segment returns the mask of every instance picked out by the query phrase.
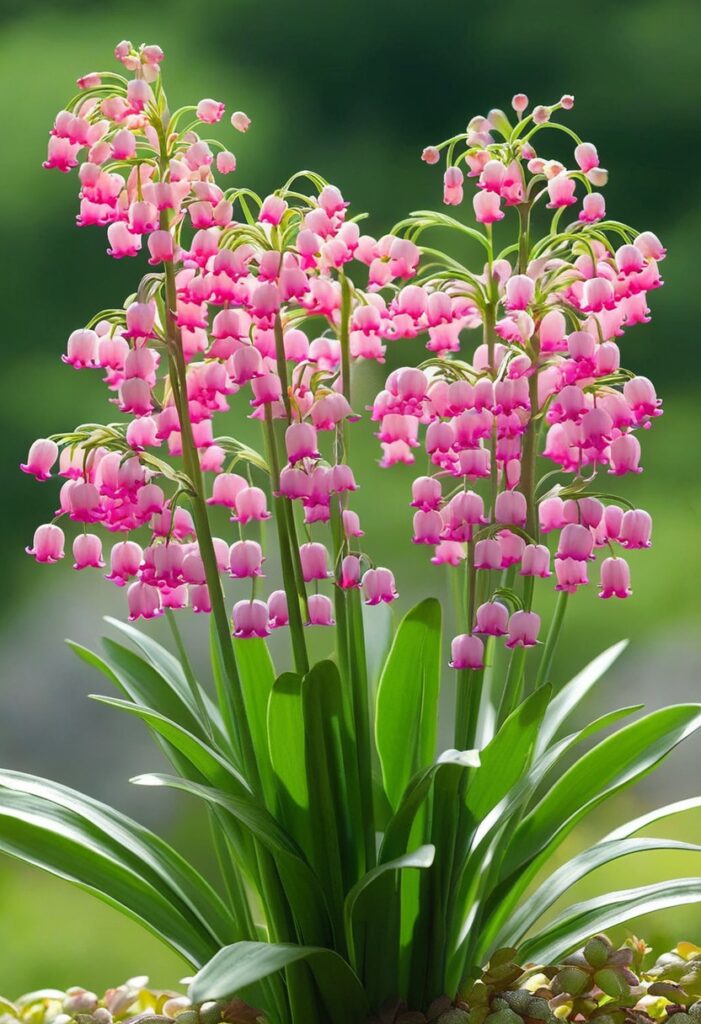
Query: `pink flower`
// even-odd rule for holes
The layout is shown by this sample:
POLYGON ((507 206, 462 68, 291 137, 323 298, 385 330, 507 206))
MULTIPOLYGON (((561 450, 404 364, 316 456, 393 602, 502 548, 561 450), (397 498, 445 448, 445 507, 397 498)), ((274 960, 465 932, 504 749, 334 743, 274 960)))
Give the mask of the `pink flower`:
POLYGON ((393 574, 389 569, 383 568, 367 569, 362 578, 362 585, 365 595, 367 605, 376 605, 382 602, 389 603, 398 597, 393 574))
POLYGON ((412 506, 426 511, 432 509, 439 509, 442 498, 442 491, 440 481, 434 477, 423 476, 414 480, 412 484, 412 506))
POLYGON ((630 572, 629 567, 625 559, 618 557, 611 557, 606 559, 601 563, 600 576, 601 581, 599 597, 606 599, 612 597, 625 598, 633 594, 630 585, 630 572))
POLYGON ((643 471, 639 464, 641 453, 641 445, 633 433, 626 433, 615 439, 610 446, 610 460, 611 468, 609 472, 615 475, 623 475, 629 473, 639 473, 643 471))
POLYGON ((457 167, 451 166, 446 169, 443 179, 444 183, 443 202, 447 205, 459 205, 463 200, 463 188, 464 176, 461 170, 457 167))
POLYGON ((140 235, 132 233, 124 222, 121 221, 109 224, 107 231, 108 240, 110 244, 107 253, 115 258, 132 257, 137 255, 141 248, 141 239, 140 235))
POLYGON ((581 170, 585 173, 599 166, 599 158, 596 148, 592 143, 580 143, 575 149, 574 154, 577 163, 581 170))
POLYGON ((329 574, 328 563, 328 553, 326 548, 323 544, 315 542, 309 542, 300 546, 299 553, 303 576, 305 582, 309 582, 313 580, 322 580, 328 578, 329 574))
POLYGON ((224 175, 232 173, 236 170, 237 163, 236 158, 230 151, 225 150, 219 152, 216 157, 216 166, 219 173, 224 175))
POLYGON ((287 208, 287 204, 285 200, 278 196, 270 195, 264 199, 258 218, 260 222, 268 223, 274 226, 279 225, 287 208))
POLYGON ((539 614, 531 611, 519 610, 511 615, 508 624, 508 636, 506 643, 506 648, 525 647, 531 647, 536 645, 541 622, 539 614))
POLYGON ((220 505, 234 509, 236 504, 236 499, 240 492, 249 486, 247 480, 243 477, 237 474, 229 473, 221 473, 214 478, 211 498, 207 499, 207 504, 214 505, 220 505))
POLYGON ((550 553, 546 545, 538 545, 530 544, 525 547, 522 555, 520 575, 525 576, 536 576, 542 578, 547 578, 551 576, 550 565, 550 553))
POLYGON ((225 104, 209 98, 205 98, 197 103, 196 114, 197 118, 201 121, 208 124, 214 124, 221 120, 225 109, 225 104))
POLYGON ((339 581, 339 586, 344 589, 360 587, 361 571, 360 561, 358 556, 350 554, 344 557, 341 566, 341 577, 339 581))
POLYGON ((492 192, 482 191, 475 194, 473 198, 473 206, 476 218, 479 223, 490 224, 498 221, 504 218, 505 214, 500 208, 500 198, 498 194, 492 192))
POLYGON ((344 509, 342 515, 342 523, 344 535, 347 539, 354 537, 362 537, 364 533, 360 526, 360 522, 358 514, 354 510, 348 509, 344 509))
POLYGON ((428 164, 432 165, 438 163, 440 156, 440 151, 434 146, 428 146, 423 149, 421 156, 421 159, 428 164))
POLYGON ((235 111, 231 116, 231 125, 238 131, 244 133, 247 131, 251 123, 251 119, 242 111, 235 111))
POLYGON ((413 520, 413 529, 414 531, 413 542, 417 544, 430 544, 434 545, 440 542, 443 529, 443 521, 440 512, 433 510, 426 510, 418 509, 414 515, 413 520))
POLYGON ((267 508, 267 502, 264 490, 254 486, 246 486, 240 490, 235 499, 235 505, 236 515, 231 518, 235 521, 245 525, 250 521, 260 521, 270 518, 270 513, 267 508))
POLYGON ((493 538, 479 540, 475 545, 474 560, 474 567, 478 570, 497 570, 502 568, 502 549, 498 540, 493 538))
POLYGON ((287 597, 284 590, 276 590, 269 595, 268 602, 269 625, 271 629, 279 628, 289 624, 289 617, 287 597))
POLYGON ((164 610, 160 592, 157 587, 138 581, 129 586, 127 592, 127 598, 129 613, 129 620, 133 621, 139 618, 149 619, 161 616, 164 610))
POLYGON ((317 446, 317 431, 311 423, 295 422, 288 427, 285 433, 285 443, 289 462, 293 464, 306 458, 317 459, 321 456, 317 446))
POLYGON ((73 542, 72 548, 75 561, 73 568, 79 570, 89 567, 99 568, 104 567, 105 563, 102 559, 102 544, 101 540, 97 535, 88 533, 77 535, 73 542))
POLYGON ((251 599, 237 602, 234 606, 232 615, 234 627, 234 636, 243 639, 257 637, 262 638, 270 636, 268 608, 264 601, 251 599))
POLYGON ((110 559, 111 571, 105 578, 115 583, 119 586, 123 586, 129 578, 136 576, 142 563, 143 555, 142 548, 134 541, 123 541, 114 545, 111 551, 110 559))
POLYGON ((52 524, 43 524, 36 529, 33 540, 33 547, 26 549, 27 553, 33 555, 37 562, 52 564, 64 557, 64 534, 61 528, 52 524))
POLYGON ((651 538, 652 519, 648 513, 641 509, 629 510, 623 514, 618 539, 622 546, 628 549, 646 548, 651 546, 651 538))
POLYGON ((250 540, 239 540, 232 545, 229 552, 229 568, 231 576, 238 579, 258 577, 262 575, 261 569, 263 560, 262 549, 258 542, 250 540))
POLYGON ((479 606, 476 613, 475 633, 496 636, 502 636, 507 634, 509 616, 507 606, 497 601, 490 601, 479 606))
POLYGON ((147 243, 150 255, 149 264, 156 265, 161 262, 172 262, 175 254, 173 237, 169 231, 163 230, 157 230, 150 234, 147 243))
POLYGON ((570 560, 585 561, 592 557, 593 545, 593 536, 590 529, 577 523, 568 523, 561 531, 555 560, 570 560))
POLYGON ((582 209, 579 215, 578 219, 583 222, 588 223, 594 223, 604 218, 606 214, 605 203, 604 197, 598 192, 587 193, 582 202, 582 209))
POLYGON ((208 614, 212 611, 211 599, 208 587, 203 584, 190 586, 189 590, 191 605, 193 612, 208 614))
POLYGON ((37 439, 30 447, 26 463, 20 465, 21 471, 33 475, 37 480, 44 481, 50 478, 51 470, 58 458, 59 450, 57 444, 49 439, 37 439))
POLYGON ((525 310, 532 302, 534 297, 535 285, 533 279, 526 275, 514 275, 507 281, 505 303, 506 308, 512 310, 525 310))
POLYGON ((313 594, 309 596, 307 603, 309 617, 307 623, 310 626, 331 626, 335 624, 333 617, 333 609, 331 599, 325 595, 319 594, 313 594))
POLYGON ((529 101, 527 95, 522 93, 518 93, 513 96, 511 103, 512 107, 518 114, 522 114, 527 109, 529 101))
POLYGON ((555 588, 558 591, 564 591, 570 593, 574 593, 579 586, 588 585, 588 580, 586 562, 578 559, 565 557, 555 561, 556 576, 558 581, 555 588))
POLYGON ((547 204, 549 208, 558 208, 571 205, 577 201, 574 196, 576 185, 576 181, 563 172, 550 179, 547 185, 547 189, 550 200, 551 201, 547 204))
POLYGON ((527 504, 525 496, 517 491, 501 491, 497 497, 495 507, 495 518, 497 522, 506 525, 525 526, 527 518, 527 504))
POLYGON ((71 333, 68 340, 66 356, 62 356, 62 361, 78 369, 98 366, 98 337, 95 331, 90 329, 79 329, 71 333))
POLYGON ((451 656, 450 667, 458 670, 462 669, 477 670, 484 668, 484 644, 480 638, 469 634, 460 634, 451 641, 451 656))

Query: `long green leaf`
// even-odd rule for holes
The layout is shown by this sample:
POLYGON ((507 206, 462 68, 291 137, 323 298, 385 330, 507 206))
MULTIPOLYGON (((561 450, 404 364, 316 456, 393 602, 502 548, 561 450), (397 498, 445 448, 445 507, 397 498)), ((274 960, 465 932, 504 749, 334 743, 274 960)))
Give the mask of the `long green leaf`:
POLYGON ((252 795, 234 795, 184 779, 160 774, 147 774, 130 780, 137 785, 164 786, 186 792, 230 813, 273 855, 294 916, 304 941, 331 942, 331 930, 323 892, 315 875, 296 844, 266 809, 258 804, 252 795))
POLYGON ((245 780, 230 762, 221 754, 214 750, 206 743, 170 719, 146 707, 141 707, 130 702, 98 695, 90 695, 91 699, 126 712, 142 720, 154 731, 184 755, 196 770, 212 784, 227 791, 236 792, 250 791, 245 780))
POLYGON ((302 678, 294 673, 284 673, 274 682, 269 698, 267 721, 268 747, 277 789, 276 810, 277 816, 309 858, 311 854, 311 834, 308 826, 309 816, 309 791, 305 760, 305 732, 302 702, 302 678))
POLYGON ((242 688, 247 719, 258 764, 263 789, 268 807, 274 809, 276 786, 268 745, 267 720, 269 699, 275 680, 275 672, 268 644, 262 639, 253 638, 245 640, 234 640, 234 650, 242 688))
POLYGON ((537 744, 537 754, 543 753, 559 729, 571 714, 627 647, 628 641, 620 641, 600 654, 559 691, 552 701, 544 718, 537 744))
POLYGON ((168 897, 123 863, 84 829, 79 820, 65 809, 28 795, 4 791, 0 798, 0 850, 72 882, 81 888, 97 895, 104 901, 146 926, 150 931, 196 966, 206 962, 216 949, 217 942, 208 936, 195 918, 186 919, 168 897))
POLYGON ((375 731, 385 790, 393 808, 397 808, 409 782, 416 772, 430 765, 435 758, 441 661, 441 607, 435 599, 427 599, 408 612, 400 624, 382 673, 377 694, 375 731))
POLYGON ((555 962, 581 945, 590 935, 639 916, 675 906, 701 902, 701 877, 691 877, 671 880, 642 887, 608 893, 591 900, 584 901, 571 907, 521 947, 520 953, 522 960, 544 963, 555 962))
POLYGON ((249 985, 300 961, 306 962, 313 972, 327 1011, 328 1019, 336 1024, 362 1024, 368 1011, 367 1000, 362 985, 346 961, 330 949, 282 944, 240 942, 221 950, 196 976, 189 989, 189 997, 196 1003, 230 997, 249 985))
POLYGON ((186 915, 192 912, 217 943, 227 943, 237 931, 229 911, 207 881, 179 854, 160 837, 126 816, 94 799, 60 784, 21 773, 0 769, 0 802, 7 791, 27 795, 57 806, 75 817, 84 833, 98 842, 114 856, 169 897, 173 905, 186 915))
POLYGON ((701 807, 701 796, 686 799, 662 806, 646 813, 618 827, 604 837, 601 841, 611 841, 628 837, 635 834, 651 824, 685 811, 701 807))
POLYGON ((640 839, 622 839, 600 843, 581 852, 552 873, 534 893, 517 909, 495 940, 497 946, 517 946, 525 935, 550 907, 574 885, 591 872, 617 859, 637 853, 661 850, 672 850, 692 852, 701 852, 701 846, 667 839, 644 838, 640 839))

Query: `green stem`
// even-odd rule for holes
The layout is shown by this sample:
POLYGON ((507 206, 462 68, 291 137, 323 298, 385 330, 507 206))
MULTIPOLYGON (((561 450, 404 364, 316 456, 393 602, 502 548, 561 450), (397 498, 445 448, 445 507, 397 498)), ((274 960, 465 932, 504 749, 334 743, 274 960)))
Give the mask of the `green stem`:
POLYGON ((556 606, 544 646, 535 680, 535 687, 538 688, 546 683, 551 670, 554 654, 561 630, 567 606, 568 593, 562 590, 558 596, 556 606))
POLYGON ((169 607, 166 611, 166 618, 169 624, 187 682, 199 712, 201 723, 209 738, 213 739, 212 725, 205 705, 201 688, 197 680, 190 661, 189 656, 174 614, 169 607))

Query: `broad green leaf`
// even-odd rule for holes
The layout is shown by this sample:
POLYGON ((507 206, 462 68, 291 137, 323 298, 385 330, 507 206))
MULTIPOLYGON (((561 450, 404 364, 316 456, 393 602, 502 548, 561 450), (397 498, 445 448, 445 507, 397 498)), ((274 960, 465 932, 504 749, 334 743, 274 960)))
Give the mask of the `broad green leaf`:
POLYGON ((85 833, 99 842, 124 864, 131 868, 165 894, 169 893, 174 907, 180 907, 185 914, 193 913, 218 943, 226 943, 236 931, 235 923, 222 901, 206 880, 182 857, 160 837, 126 816, 94 799, 62 785, 21 773, 2 770, 0 774, 0 802, 7 790, 53 804, 74 816, 85 833))
POLYGON ((574 950, 593 934, 639 916, 675 906, 701 902, 701 877, 693 877, 671 880, 641 887, 604 894, 599 897, 574 905, 553 921, 542 931, 527 941, 519 950, 522 960, 542 963, 552 963, 574 950))
POLYGON ((297 946, 292 944, 280 944, 241 942, 222 949, 197 975, 189 988, 189 996, 194 1003, 231 997, 249 985, 301 961, 307 963, 314 974, 330 1021, 336 1024, 363 1024, 368 1011, 367 999, 360 981, 345 960, 333 951, 325 948, 297 946))
POLYGON ((277 793, 277 815, 309 858, 311 851, 311 838, 309 826, 309 793, 305 760, 305 734, 302 701, 302 678, 294 673, 284 673, 274 682, 269 698, 267 722, 268 746, 272 766, 275 774, 277 793))
POLYGON ((398 629, 381 675, 376 702, 376 741, 386 793, 393 808, 397 809, 409 782, 418 771, 430 765, 435 757, 441 665, 441 610, 439 602, 431 598, 420 603, 405 616, 398 629))
POLYGON ((506 795, 516 783, 527 771, 530 765, 539 728, 550 698, 551 686, 543 686, 527 698, 510 714, 494 737, 480 753, 480 766, 470 777, 465 799, 467 809, 474 821, 481 821, 506 795))
POLYGON ((541 728, 537 744, 537 754, 543 753, 561 726, 626 648, 628 641, 620 641, 601 653, 557 693, 550 704, 541 728))
POLYGON ((93 700, 123 710, 145 722, 149 727, 184 755, 196 770, 212 784, 230 792, 250 792, 247 783, 230 762, 204 742, 181 726, 155 711, 124 701, 99 695, 90 695, 93 700))
POLYGON ((268 807, 274 809, 276 788, 268 744, 267 719, 269 698, 275 681, 275 672, 268 645, 264 640, 256 638, 244 640, 234 640, 234 651, 243 693, 247 719, 253 743, 264 793, 268 807))
MULTIPOLYGON (((373 883, 377 882, 383 875, 408 869, 428 869, 433 863, 436 850, 432 844, 426 844, 411 852, 378 865, 365 874, 353 887, 346 897, 344 908, 344 915, 347 939, 350 951, 354 949, 353 928, 357 914, 362 914, 362 910, 373 890, 373 883)), ((382 905, 381 912, 383 916, 390 909, 382 905)))
POLYGON ((67 810, 27 794, 4 791, 0 794, 0 850, 67 880, 94 894, 138 921, 196 966, 206 962, 216 949, 217 943, 194 917, 184 917, 170 898, 121 861, 116 855, 84 828, 79 818, 67 810))
POLYGON ((671 850, 701 852, 701 846, 667 839, 643 838, 639 839, 621 839, 599 843, 581 852, 552 873, 534 893, 517 909, 494 941, 497 946, 517 946, 528 931, 547 910, 576 883, 596 869, 617 859, 637 853, 661 850, 671 850))
POLYGON ((606 738, 585 754, 557 780, 535 808, 524 819, 514 834, 502 871, 502 878, 533 858, 558 837, 564 837, 588 811, 609 796, 647 773, 681 741, 701 726, 701 704, 691 704, 669 707, 656 711, 628 725, 606 738))
POLYGON ((235 795, 185 779, 159 774, 147 774, 130 780, 137 785, 165 786, 191 794, 229 813, 256 837, 259 843, 273 855, 294 916, 301 933, 307 941, 331 941, 332 937, 323 893, 316 877, 296 844, 266 809, 258 804, 252 794, 235 795))

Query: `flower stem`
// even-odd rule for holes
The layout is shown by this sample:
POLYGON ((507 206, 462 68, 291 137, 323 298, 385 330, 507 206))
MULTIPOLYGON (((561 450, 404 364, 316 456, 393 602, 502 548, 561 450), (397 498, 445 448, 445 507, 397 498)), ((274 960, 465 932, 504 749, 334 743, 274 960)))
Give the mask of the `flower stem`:
POLYGON ((538 688, 546 683, 551 670, 555 650, 560 634, 567 606, 568 592, 560 591, 541 657, 535 681, 535 688, 538 688))

